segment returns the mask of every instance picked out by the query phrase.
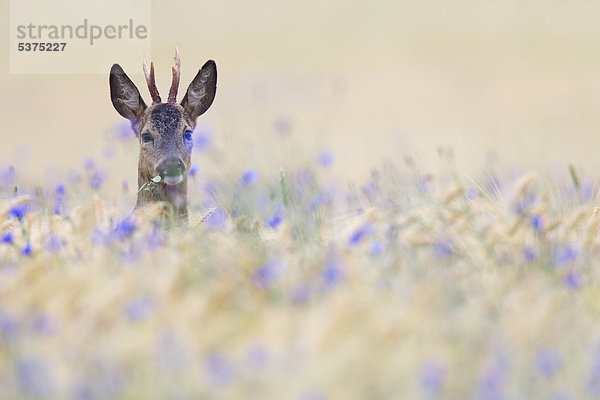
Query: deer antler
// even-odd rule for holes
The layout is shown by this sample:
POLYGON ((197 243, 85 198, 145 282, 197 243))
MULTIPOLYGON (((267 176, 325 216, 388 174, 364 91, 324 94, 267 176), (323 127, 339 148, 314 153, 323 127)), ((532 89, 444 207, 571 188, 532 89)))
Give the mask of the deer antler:
POLYGON ((172 68, 172 83, 169 91, 168 102, 172 104, 176 102, 177 93, 180 80, 180 67, 181 63, 178 49, 176 46, 176 52, 174 58, 175 64, 172 68))
POLYGON ((149 69, 144 55, 143 60, 143 68, 148 87, 154 104, 161 103, 161 99, 156 85, 155 79, 153 62, 152 61, 149 69))

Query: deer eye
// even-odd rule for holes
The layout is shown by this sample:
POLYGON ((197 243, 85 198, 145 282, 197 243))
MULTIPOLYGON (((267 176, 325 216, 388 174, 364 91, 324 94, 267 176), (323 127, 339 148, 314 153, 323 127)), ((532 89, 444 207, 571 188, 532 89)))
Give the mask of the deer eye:
POLYGON ((147 144, 153 142, 154 139, 153 138, 150 134, 146 132, 147 133, 143 133, 141 139, 142 137, 142 142, 147 144))
POLYGON ((183 135, 184 139, 188 141, 192 140, 192 131, 190 130, 186 130, 183 135))

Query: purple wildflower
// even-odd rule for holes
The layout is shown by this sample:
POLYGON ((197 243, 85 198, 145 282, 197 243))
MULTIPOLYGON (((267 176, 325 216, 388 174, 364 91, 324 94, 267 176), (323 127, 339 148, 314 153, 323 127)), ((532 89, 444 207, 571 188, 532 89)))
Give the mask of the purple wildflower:
POLYGON ((103 157, 107 160, 113 159, 116 153, 116 149, 112 146, 105 146, 103 150, 103 157))
POLYGON ((466 192, 465 195, 466 198, 470 200, 472 200, 478 197, 480 193, 478 189, 474 187, 469 187, 466 192))
POLYGON ((27 203, 23 202, 22 202, 11 207, 8 211, 8 216, 11 217, 21 219, 24 217, 27 212, 27 203))
POLYGON ((174 333, 166 331, 160 334, 156 341, 155 351, 157 360, 161 367, 167 370, 173 371, 179 370, 185 366, 187 355, 187 350, 179 338, 174 333))
POLYGON ((111 240, 110 236, 97 227, 92 231, 91 237, 91 241, 93 245, 108 245, 111 241, 111 240))
POLYGON ((227 225, 230 220, 229 213, 226 208, 220 207, 216 207, 210 211, 204 218, 204 223, 210 227, 215 228, 223 228, 227 225))
POLYGON ((439 238, 435 243, 433 247, 433 251, 435 256, 439 258, 446 258, 451 256, 454 252, 454 246, 452 242, 449 238, 445 237, 443 238, 439 238))
POLYGON ((529 222, 533 229, 537 231, 537 232, 541 232, 543 228, 543 222, 542 217, 541 215, 536 213, 537 214, 532 215, 529 221, 529 222))
POLYGON ((18 333, 18 321, 16 317, 12 314, 0 309, 0 338, 5 339, 9 339, 15 337, 18 333))
POLYGON ((600 396, 600 346, 596 346, 593 352, 593 358, 589 377, 588 378, 588 388, 596 398, 600 396))
POLYGON ((431 395, 439 394, 444 384, 446 371, 444 367, 436 360, 427 360, 422 363, 419 369, 419 383, 424 391, 431 395))
POLYGON ((5 233, 4 231, 0 237, 0 242, 8 244, 10 244, 13 242, 14 238, 14 236, 12 232, 10 231, 6 231, 5 233))
POLYGON ((233 368, 227 359, 223 356, 215 352, 213 352, 206 357, 205 362, 205 371, 208 378, 211 383, 217 385, 226 385, 232 380, 234 372, 233 368))
POLYGON ((248 363, 252 369, 258 369, 264 367, 268 363, 269 359, 268 349, 264 345, 258 344, 253 344, 247 351, 246 356, 248 363))
POLYGON ((57 331, 57 327, 55 321, 46 313, 37 313, 33 318, 31 324, 31 328, 36 332, 42 334, 49 335, 53 334, 57 331))
POLYGON ((50 372, 52 371, 40 359, 32 357, 18 360, 16 364, 16 372, 17 378, 21 392, 27 396, 40 398, 45 397, 51 397, 54 390, 52 378, 50 372))
POLYGON ((577 252, 573 245, 566 243, 567 244, 562 244, 557 247, 554 252, 554 264, 559 267, 569 263, 575 261, 577 257, 577 252))
POLYGON ((135 135, 135 133, 131 127, 131 124, 127 121, 124 120, 115 125, 114 130, 114 137, 120 140, 127 140, 133 138, 135 135))
POLYGON ((535 250, 532 246, 528 245, 524 245, 522 249, 522 253, 523 257, 527 262, 531 262, 535 260, 537 255, 535 250))
POLYGON ((32 252, 32 247, 30 242, 27 242, 21 249, 21 255, 26 256, 30 255, 32 252))
POLYGON ((117 239, 122 240, 131 237, 137 228, 133 220, 127 217, 122 220, 118 222, 113 231, 113 234, 117 239))
POLYGON ((562 367, 562 362, 558 354, 554 350, 550 349, 541 349, 536 352, 535 357, 535 361, 536 367, 538 372, 545 377, 549 378, 555 375, 562 367))
POLYGON ((198 150, 202 150, 208 147, 212 142, 212 127, 205 125, 198 125, 195 129, 193 136, 193 145, 194 149, 198 150))
POLYGON ((275 212, 266 219, 266 224, 272 228, 276 228, 281 222, 282 221, 281 210, 281 205, 278 205, 278 206, 275 212))
POLYGON ((368 252, 370 256, 374 256, 378 255, 383 252, 383 247, 380 241, 376 240, 374 240, 370 243, 368 252))
POLYGON ((151 297, 146 295, 134 298, 125 304, 123 311, 127 319, 132 322, 140 321, 145 319, 150 316, 154 309, 154 302, 151 297))
POLYGON ((257 171, 250 169, 245 169, 243 172, 239 182, 242 186, 246 186, 255 181, 258 179, 259 175, 257 171))
POLYGON ((340 259, 330 252, 325 261, 325 265, 321 273, 322 286, 325 290, 329 289, 337 284, 343 280, 343 265, 340 259))
POLYGON ((66 244, 65 240, 53 234, 52 234, 47 237, 46 236, 45 244, 47 249, 51 252, 56 252, 60 251, 62 247, 66 244))
POLYGON ((166 235, 159 227, 155 225, 152 230, 152 232, 148 233, 145 238, 148 248, 153 249, 157 248, 165 244, 166 240, 166 235))
POLYGON ((568 271, 563 278, 563 282, 564 286, 568 288, 568 289, 575 290, 579 289, 582 284, 582 278, 581 274, 575 271, 568 271))
POLYGON ((96 164, 94 159, 90 157, 89 157, 84 160, 84 169, 89 170, 93 170, 96 168, 96 164))
POLYGON ((105 174, 100 172, 101 171, 94 171, 90 176, 88 180, 88 183, 91 188, 95 190, 99 189, 100 185, 101 186, 105 179, 105 174))
POLYGON ((502 359, 494 360, 483 366, 480 373, 478 385, 477 395, 475 398, 478 400, 498 400, 503 399, 505 390, 504 386, 506 374, 506 366, 502 359))
POLYGON ((197 164, 192 164, 189 170, 189 173, 188 173, 190 177, 195 177, 199 169, 197 164))
POLYGON ((305 303, 309 298, 309 289, 308 285, 304 284, 301 284, 297 286, 291 291, 290 297, 289 297, 291 302, 297 304, 301 303, 305 303))
POLYGON ((350 236, 348 241, 350 246, 353 246, 358 244, 367 236, 373 232, 373 227, 371 223, 370 222, 366 222, 355 230, 350 236))
POLYGON ((279 115, 275 120, 273 125, 276 133, 282 136, 285 136, 291 133, 293 127, 291 119, 288 116, 284 115, 279 115))
POLYGON ((64 195, 66 191, 64 183, 59 182, 59 183, 56 184, 54 188, 54 192, 55 196, 62 196, 64 195))
POLYGON ((276 259, 272 259, 266 261, 256 269, 252 275, 252 280, 255 285, 261 288, 267 288, 275 281, 279 278, 282 272, 282 264, 281 260, 276 259))
POLYGON ((334 160, 334 157, 332 152, 323 150, 325 151, 323 151, 319 152, 316 157, 316 160, 317 164, 323 167, 327 167, 331 166, 334 160))

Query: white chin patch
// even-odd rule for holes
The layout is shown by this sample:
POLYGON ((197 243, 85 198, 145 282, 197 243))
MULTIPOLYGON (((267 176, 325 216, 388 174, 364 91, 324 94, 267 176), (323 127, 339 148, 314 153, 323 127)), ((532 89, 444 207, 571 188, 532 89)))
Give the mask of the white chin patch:
POLYGON ((183 180, 183 176, 181 175, 177 175, 179 176, 165 176, 163 179, 164 183, 168 185, 175 185, 179 183, 183 180))

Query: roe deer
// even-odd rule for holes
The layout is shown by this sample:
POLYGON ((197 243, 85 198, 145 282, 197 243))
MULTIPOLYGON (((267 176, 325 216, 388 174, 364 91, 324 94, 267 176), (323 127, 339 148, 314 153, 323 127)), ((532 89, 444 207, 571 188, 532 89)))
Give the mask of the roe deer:
POLYGON ((152 100, 152 105, 146 106, 137 88, 118 64, 114 64, 110 71, 109 83, 112 103, 118 113, 129 120, 140 144, 138 168, 138 189, 150 184, 154 190, 138 190, 136 208, 148 202, 156 200, 165 201, 172 206, 176 219, 187 222, 187 179, 192 148, 192 133, 196 124, 196 119, 210 107, 215 97, 217 76, 216 65, 213 60, 207 61, 197 74, 189 86, 181 103, 177 104, 176 100, 180 77, 180 61, 179 52, 176 48, 175 64, 172 68, 172 81, 167 102, 162 102, 156 86, 153 62, 148 69, 145 57, 143 61, 143 69, 152 100), (161 179, 157 184, 153 178, 159 175, 161 179))

